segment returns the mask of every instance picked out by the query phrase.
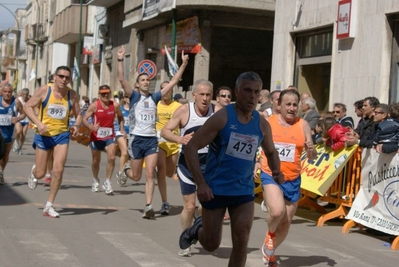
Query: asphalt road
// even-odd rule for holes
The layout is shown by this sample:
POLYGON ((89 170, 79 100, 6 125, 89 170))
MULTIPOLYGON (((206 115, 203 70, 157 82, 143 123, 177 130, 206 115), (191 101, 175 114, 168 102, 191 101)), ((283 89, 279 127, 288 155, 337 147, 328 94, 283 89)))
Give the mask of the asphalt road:
MULTIPOLYGON (((42 216, 42 209, 48 194, 48 187, 42 187, 41 182, 35 190, 30 190, 27 185, 27 178, 34 160, 34 151, 31 147, 33 131, 29 130, 28 139, 20 157, 11 151, 10 161, 5 171, 5 185, 0 186, 0 267, 9 266, 119 266, 185 266, 227 266, 231 249, 230 226, 227 220, 223 229, 223 240, 220 248, 211 253, 206 252, 199 244, 195 245, 192 257, 184 258, 177 256, 178 248, 178 238, 181 231, 179 214, 182 208, 182 201, 178 182, 172 179, 168 180, 168 195, 172 208, 169 216, 156 215, 155 220, 146 220, 141 218, 141 213, 144 206, 144 178, 139 183, 129 182, 127 187, 119 187, 113 178, 114 195, 108 196, 104 192, 96 193, 91 192, 92 179, 90 149, 72 142, 70 148, 62 185, 54 205, 62 218, 54 219, 42 216)), ((341 234, 341 228, 344 222, 339 220, 320 227, 315 226, 320 214, 303 209, 299 209, 295 217, 288 237, 276 253, 283 266, 398 266, 399 251, 394 251, 384 245, 390 238, 386 236, 372 236, 361 230, 355 230, 348 234, 341 234)), ((260 248, 266 231, 265 214, 256 203, 255 216, 249 244, 247 266, 263 266, 260 248)), ((162 207, 157 187, 153 204, 157 211, 162 207)), ((104 153, 100 173, 105 173, 105 155, 104 153)))

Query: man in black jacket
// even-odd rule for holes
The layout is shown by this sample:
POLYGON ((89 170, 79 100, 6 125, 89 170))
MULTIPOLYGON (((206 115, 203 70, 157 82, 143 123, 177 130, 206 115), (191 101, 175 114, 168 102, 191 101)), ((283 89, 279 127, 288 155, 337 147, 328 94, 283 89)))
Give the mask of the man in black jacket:
POLYGON ((366 97, 363 102, 363 108, 364 124, 362 128, 356 133, 358 134, 357 138, 359 139, 358 142, 359 146, 363 148, 372 148, 373 144, 373 138, 376 131, 376 124, 374 120, 374 113, 376 106, 380 104, 379 100, 377 98, 373 97, 366 97))

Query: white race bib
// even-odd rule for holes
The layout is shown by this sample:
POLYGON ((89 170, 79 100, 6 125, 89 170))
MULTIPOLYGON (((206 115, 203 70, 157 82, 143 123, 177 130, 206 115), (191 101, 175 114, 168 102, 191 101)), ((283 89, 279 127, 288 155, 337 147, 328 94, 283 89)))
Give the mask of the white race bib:
POLYGON ((154 124, 156 120, 155 110, 146 110, 139 114, 138 115, 139 118, 138 118, 141 123, 146 124, 154 124))
POLYGON ((12 123, 12 115, 6 114, 1 114, 0 117, 0 126, 10 126, 12 123))
POLYGON ((97 137, 100 138, 105 138, 112 135, 112 128, 103 127, 99 127, 99 128, 97 132, 97 137))
POLYGON ((230 138, 227 146, 226 153, 227 154, 233 157, 234 157, 246 160, 252 161, 255 159, 255 155, 257 151, 258 145, 258 136, 254 136, 237 133, 233 132, 230 134, 230 138))
POLYGON ((279 155, 280 161, 289 162, 294 162, 296 145, 294 144, 285 143, 275 142, 274 144, 277 151, 279 155))
POLYGON ((47 111, 47 115, 52 118, 57 119, 62 119, 66 117, 67 109, 65 106, 54 104, 50 104, 48 107, 47 111))
POLYGON ((129 126, 130 124, 129 116, 125 116, 127 117, 124 117, 124 126, 129 126))

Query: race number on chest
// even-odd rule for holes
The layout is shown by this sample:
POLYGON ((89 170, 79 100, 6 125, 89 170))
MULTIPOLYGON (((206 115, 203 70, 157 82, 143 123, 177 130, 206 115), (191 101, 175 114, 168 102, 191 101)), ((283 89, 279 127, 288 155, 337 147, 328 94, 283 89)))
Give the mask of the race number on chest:
POLYGON ((230 155, 230 156, 246 160, 250 160, 250 161, 254 160, 258 145, 258 136, 245 135, 243 134, 232 132, 230 135, 230 137, 226 151, 226 154, 230 155))
POLYGON ((54 104, 50 104, 48 107, 47 111, 47 115, 52 118, 57 119, 62 119, 66 117, 67 109, 65 106, 54 104))
POLYGON ((277 151, 279 155, 280 161, 290 162, 294 162, 295 155, 295 151, 296 145, 294 144, 278 142, 275 142, 274 144, 277 151))

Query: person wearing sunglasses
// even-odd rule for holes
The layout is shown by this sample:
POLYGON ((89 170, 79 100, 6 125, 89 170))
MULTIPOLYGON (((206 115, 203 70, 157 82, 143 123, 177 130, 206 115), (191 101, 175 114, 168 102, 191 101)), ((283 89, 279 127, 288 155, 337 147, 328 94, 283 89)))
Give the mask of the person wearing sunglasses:
POLYGON ((347 109, 345 104, 341 103, 334 103, 333 108, 333 115, 335 120, 340 124, 345 127, 349 127, 353 129, 354 127, 354 122, 352 118, 346 115, 347 109))
POLYGON ((65 66, 61 66, 56 69, 54 76, 54 83, 44 85, 37 89, 34 94, 24 106, 24 110, 26 114, 33 123, 37 125, 37 129, 33 142, 36 147, 35 162, 30 173, 28 181, 29 188, 35 189, 39 180, 45 177, 47 161, 52 151, 54 155, 52 178, 49 195, 43 211, 43 215, 55 218, 60 216, 53 208, 53 203, 61 185, 64 168, 67 157, 71 132, 74 137, 78 132, 78 127, 82 122, 82 118, 80 114, 79 99, 77 93, 67 86, 71 78, 71 71, 69 67, 65 66), (69 127, 69 120, 71 113, 76 117, 75 125, 69 127), (35 115, 34 108, 39 105, 39 116, 35 115))
POLYGON ((232 96, 232 91, 229 87, 225 86, 221 86, 223 87, 218 88, 216 92, 216 100, 217 102, 215 106, 215 112, 230 104, 232 96))

